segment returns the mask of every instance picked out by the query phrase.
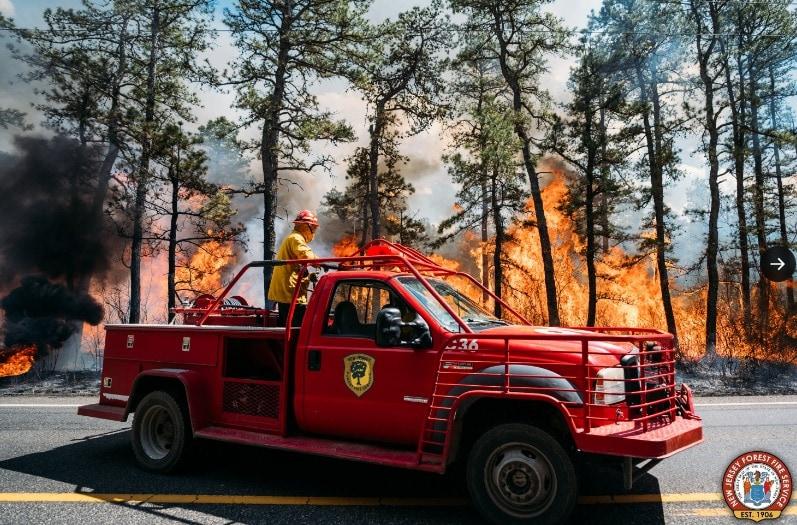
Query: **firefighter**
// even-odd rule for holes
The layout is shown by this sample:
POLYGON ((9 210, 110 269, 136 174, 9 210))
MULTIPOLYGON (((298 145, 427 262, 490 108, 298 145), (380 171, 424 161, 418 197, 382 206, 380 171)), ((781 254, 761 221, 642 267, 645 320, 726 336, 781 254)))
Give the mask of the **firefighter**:
MULTIPOLYGON (((276 255, 276 259, 280 260, 297 259, 313 259, 317 258, 309 246, 319 225, 318 219, 314 213, 308 210, 301 210, 293 221, 294 225, 293 231, 283 240, 276 255)), ((268 299, 277 303, 278 307, 278 326, 286 326, 288 313, 298 279, 298 275, 301 269, 301 265, 281 265, 274 268, 268 292, 268 299)), ((300 326, 306 309, 308 277, 306 275, 301 286, 293 316, 293 326, 300 326)))

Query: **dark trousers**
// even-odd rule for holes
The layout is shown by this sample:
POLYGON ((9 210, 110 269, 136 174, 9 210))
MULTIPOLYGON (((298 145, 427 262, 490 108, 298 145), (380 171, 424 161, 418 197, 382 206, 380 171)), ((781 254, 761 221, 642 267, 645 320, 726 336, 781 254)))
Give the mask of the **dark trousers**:
MULTIPOLYGON (((278 326, 283 327, 287 326, 287 319, 290 307, 290 303, 284 303, 278 302, 278 326)), ((306 308, 306 304, 296 304, 293 315, 292 326, 295 327, 300 327, 302 323, 306 308)))

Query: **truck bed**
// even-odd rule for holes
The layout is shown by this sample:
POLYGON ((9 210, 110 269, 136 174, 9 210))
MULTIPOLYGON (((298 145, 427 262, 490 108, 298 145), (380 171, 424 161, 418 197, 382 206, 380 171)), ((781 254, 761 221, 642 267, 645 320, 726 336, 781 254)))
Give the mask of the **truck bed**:
POLYGON ((207 417, 205 424, 231 425, 269 432, 282 432, 285 427, 289 410, 288 387, 290 379, 290 355, 285 346, 286 328, 242 326, 148 325, 132 325, 118 324, 107 326, 103 379, 100 394, 100 407, 93 409, 95 417, 125 418, 109 407, 126 409, 136 380, 150 371, 171 371, 181 378, 189 374, 205 394, 207 417))

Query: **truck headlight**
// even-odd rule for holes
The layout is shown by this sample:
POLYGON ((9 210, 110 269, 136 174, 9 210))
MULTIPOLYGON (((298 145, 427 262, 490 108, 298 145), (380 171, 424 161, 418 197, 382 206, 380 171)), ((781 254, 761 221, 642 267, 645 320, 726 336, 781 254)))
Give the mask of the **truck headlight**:
POLYGON ((625 382, 624 371, 622 367, 612 367, 598 370, 594 391, 594 403, 597 404, 609 405, 621 402, 625 400, 625 382))

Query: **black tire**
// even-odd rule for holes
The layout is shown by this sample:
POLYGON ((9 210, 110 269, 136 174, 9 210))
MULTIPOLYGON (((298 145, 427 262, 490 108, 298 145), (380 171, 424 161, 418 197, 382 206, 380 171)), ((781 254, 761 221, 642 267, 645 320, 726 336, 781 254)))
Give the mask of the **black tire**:
POLYGON ((138 464, 144 469, 159 473, 168 473, 179 467, 186 456, 193 437, 188 416, 183 404, 177 401, 170 393, 163 391, 155 391, 146 395, 137 405, 133 421, 132 446, 138 464))
POLYGON ((466 474, 468 490, 474 505, 487 520, 495 524, 522 524, 549 525, 565 523, 571 514, 577 501, 577 480, 573 464, 569 456, 556 439, 539 428, 523 424, 505 424, 494 428, 484 434, 476 441, 469 454, 466 474))

